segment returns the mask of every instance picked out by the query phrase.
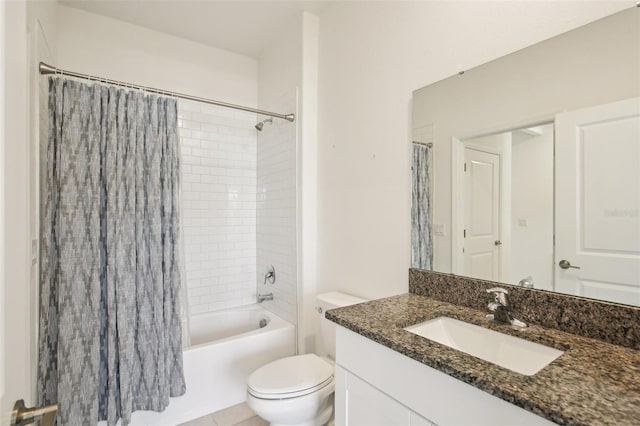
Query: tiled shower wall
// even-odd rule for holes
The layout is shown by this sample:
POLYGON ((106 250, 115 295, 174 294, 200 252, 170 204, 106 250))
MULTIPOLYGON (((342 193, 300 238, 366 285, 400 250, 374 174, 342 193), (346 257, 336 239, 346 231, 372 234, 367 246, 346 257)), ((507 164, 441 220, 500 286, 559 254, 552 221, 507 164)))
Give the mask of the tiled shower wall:
MULTIPOLYGON (((296 122, 292 123, 284 120, 274 119, 272 124, 266 124, 258 136, 257 164, 257 289, 259 293, 274 293, 274 300, 262 302, 265 307, 287 321, 296 324, 297 308, 297 245, 296 226, 297 222, 296 211, 296 161, 297 157, 296 144, 297 137, 296 122), (264 283, 264 276, 270 265, 274 265, 277 279, 274 285, 264 283)), ((295 112, 297 103, 295 91, 285 94, 268 109, 276 111, 295 112)))
POLYGON ((182 175, 183 227, 188 303, 190 314, 202 313, 256 302, 256 145, 255 114, 189 101, 179 100, 178 113, 182 163, 182 175))

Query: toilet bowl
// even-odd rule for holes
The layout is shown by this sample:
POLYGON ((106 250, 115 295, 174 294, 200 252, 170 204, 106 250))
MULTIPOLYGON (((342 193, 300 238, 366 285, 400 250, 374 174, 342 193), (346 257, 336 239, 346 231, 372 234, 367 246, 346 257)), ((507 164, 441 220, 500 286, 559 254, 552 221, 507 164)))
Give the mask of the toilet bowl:
POLYGON ((252 410, 261 417, 269 421, 271 425, 299 425, 320 426, 326 424, 330 420, 333 410, 332 397, 334 390, 334 383, 333 366, 313 353, 281 359, 268 364, 255 371, 249 378, 247 396, 248 403, 252 410))
POLYGON ((322 357, 315 354, 305 354, 279 359, 263 366, 254 371, 248 379, 247 398, 248 405, 257 415, 266 420, 273 426, 320 426, 326 424, 333 416, 334 366, 331 359, 335 357, 335 324, 324 318, 324 312, 328 309, 365 302, 361 299, 337 292, 318 294, 316 309, 319 329, 317 335, 316 348, 322 357))

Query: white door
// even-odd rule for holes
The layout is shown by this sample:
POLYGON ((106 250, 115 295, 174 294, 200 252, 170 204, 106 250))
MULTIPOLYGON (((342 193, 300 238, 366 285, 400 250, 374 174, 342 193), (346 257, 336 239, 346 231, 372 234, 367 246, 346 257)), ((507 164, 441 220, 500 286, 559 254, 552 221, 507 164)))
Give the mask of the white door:
POLYGON ((555 275, 556 291, 640 306, 640 97, 609 104, 558 114, 556 118, 556 240, 555 275))
POLYGON ((464 275, 482 279, 500 281, 500 159, 499 155, 466 146, 464 154, 465 161, 464 170, 464 198, 465 212, 463 236, 464 242, 464 275))
POLYGON ((27 80, 29 75, 28 64, 26 1, 1 1, 0 6, 0 61, 0 238, 0 425, 9 425, 11 411, 16 400, 23 399, 28 406, 34 405, 33 394, 33 372, 31 343, 35 330, 31 320, 34 308, 30 302, 33 296, 30 291, 30 270, 31 266, 29 236, 29 169, 28 94, 27 80))

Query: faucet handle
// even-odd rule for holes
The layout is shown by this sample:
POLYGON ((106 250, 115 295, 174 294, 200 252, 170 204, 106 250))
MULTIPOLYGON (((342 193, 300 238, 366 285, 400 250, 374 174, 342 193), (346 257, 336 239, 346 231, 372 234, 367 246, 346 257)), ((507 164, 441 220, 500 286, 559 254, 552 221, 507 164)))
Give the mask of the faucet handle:
POLYGON ((487 289, 486 292, 489 293, 493 293, 495 302, 503 306, 509 306, 509 299, 508 295, 509 293, 506 289, 499 287, 494 287, 496 288, 487 289))

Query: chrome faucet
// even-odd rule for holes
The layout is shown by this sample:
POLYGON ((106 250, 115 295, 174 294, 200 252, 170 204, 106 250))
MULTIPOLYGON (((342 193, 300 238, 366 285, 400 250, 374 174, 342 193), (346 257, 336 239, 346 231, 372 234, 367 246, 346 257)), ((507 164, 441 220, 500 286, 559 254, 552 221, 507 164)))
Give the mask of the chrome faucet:
POLYGON ((273 293, 262 294, 258 293, 257 298, 257 302, 260 303, 261 303, 266 300, 266 301, 270 301, 273 300, 273 293))
POLYGON ((497 322, 509 324, 520 327, 527 327, 527 324, 513 317, 511 310, 511 302, 506 289, 498 287, 487 289, 487 293, 493 293, 494 301, 488 304, 488 308, 493 314, 487 314, 486 317, 497 322))

